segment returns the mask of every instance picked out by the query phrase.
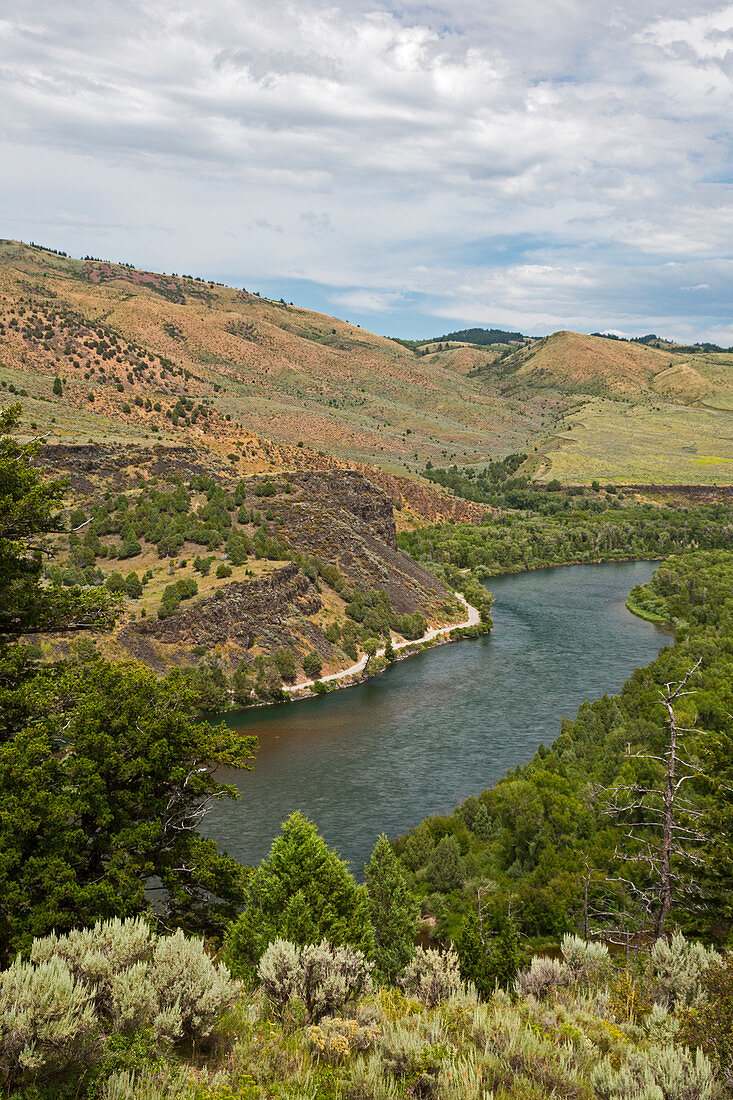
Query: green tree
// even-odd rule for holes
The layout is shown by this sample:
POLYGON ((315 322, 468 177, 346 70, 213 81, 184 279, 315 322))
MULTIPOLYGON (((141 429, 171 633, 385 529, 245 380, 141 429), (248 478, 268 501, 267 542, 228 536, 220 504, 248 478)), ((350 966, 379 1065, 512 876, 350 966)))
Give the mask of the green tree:
POLYGON ((473 982, 481 997, 488 998, 493 994, 497 983, 504 988, 510 988, 521 964, 521 952, 518 932, 515 924, 509 917, 502 917, 495 928, 489 929, 487 919, 480 919, 476 911, 472 910, 465 915, 454 945, 460 961, 461 974, 464 980, 473 982))
POLYGON ((462 879, 462 872, 460 850, 458 842, 454 836, 450 835, 442 838, 433 850, 430 856, 427 867, 427 874, 428 878, 438 890, 448 891, 461 885, 462 879))
POLYGON ((158 910, 167 922, 213 932, 234 915, 243 898, 244 872, 238 863, 218 853, 214 842, 201 836, 197 829, 213 798, 236 797, 236 791, 217 782, 213 774, 217 765, 248 767, 253 754, 253 739, 196 719, 196 696, 179 670, 161 679, 140 665, 96 661, 52 667, 25 676, 23 649, 16 649, 4 665, 0 694, 0 956, 28 947, 31 939, 55 929, 61 931, 105 917, 128 916, 148 909, 152 881, 157 880, 158 910))
POLYGON ((129 573, 125 579, 125 591, 128 597, 132 599, 139 599, 142 594, 143 588, 142 584, 136 572, 129 573))
POLYGON ((217 656, 210 654, 191 672, 191 683, 197 696, 198 705, 201 711, 206 714, 213 714, 224 710, 229 701, 228 680, 217 656))
POLYGON ((314 651, 311 651, 304 656, 302 663, 303 669, 307 676, 314 678, 320 676, 322 669, 322 661, 318 653, 314 651))
POLYGON ((415 939, 418 929, 419 908, 408 887, 402 868, 386 835, 382 834, 378 839, 369 861, 365 867, 366 886, 369 897, 370 916, 374 932, 375 977, 379 981, 389 984, 393 984, 415 954, 415 939))
POLYGON ((140 554, 142 549, 141 545, 136 536, 131 526, 128 526, 123 535, 123 541, 118 553, 118 558, 124 559, 136 556, 140 554))
POLYGON ((285 647, 280 647, 273 652, 272 658, 282 679, 287 682, 293 682, 296 677, 297 669, 294 656, 290 650, 285 647))
POLYGON ((49 535, 63 529, 58 509, 65 483, 59 480, 44 482, 32 462, 39 452, 39 443, 18 443, 10 434, 17 426, 21 410, 18 404, 0 412, 0 648, 25 634, 46 630, 105 629, 114 622, 114 602, 107 591, 42 583, 43 560, 53 556, 49 535))
POLYGON ((379 646, 379 640, 373 637, 368 637, 363 641, 362 646, 363 650, 367 657, 367 661, 365 666, 365 670, 367 669, 371 660, 375 655, 379 646))
POLYGON ((235 670, 232 679, 232 684, 235 700, 243 705, 247 705, 252 699, 253 683, 251 677, 251 669, 246 660, 242 660, 235 670))
POLYGON ((55 396, 62 396, 63 392, 62 384, 60 377, 56 376, 53 383, 52 391, 55 396))
POLYGON ((373 949, 374 937, 370 917, 370 903, 366 888, 357 885, 343 860, 325 844, 314 824, 297 811, 283 823, 281 834, 274 840, 269 855, 253 873, 247 887, 245 907, 228 929, 224 946, 224 957, 235 975, 251 975, 260 957, 269 944, 279 938, 301 945, 318 943, 325 938, 334 946, 350 944, 370 955, 373 949))

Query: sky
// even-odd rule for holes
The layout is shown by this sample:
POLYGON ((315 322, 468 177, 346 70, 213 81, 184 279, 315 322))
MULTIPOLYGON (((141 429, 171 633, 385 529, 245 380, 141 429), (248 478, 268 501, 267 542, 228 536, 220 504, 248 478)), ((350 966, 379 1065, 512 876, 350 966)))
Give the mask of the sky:
POLYGON ((733 154, 733 4, 696 0, 453 0, 449 3, 282 0, 22 0, 0 0, 0 235, 168 272, 200 275, 334 314, 382 334, 425 339, 465 326, 502 327, 539 335, 563 328, 733 343, 733 154))

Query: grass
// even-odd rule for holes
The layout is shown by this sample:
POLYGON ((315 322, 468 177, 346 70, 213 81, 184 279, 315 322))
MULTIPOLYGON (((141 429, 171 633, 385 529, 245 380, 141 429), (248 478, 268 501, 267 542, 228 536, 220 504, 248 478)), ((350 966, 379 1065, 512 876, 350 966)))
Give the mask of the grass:
POLYGON ((557 434, 544 451, 549 462, 539 479, 546 482, 555 477, 568 484, 588 484, 594 479, 621 483, 714 485, 733 482, 733 418, 727 410, 666 404, 652 408, 607 401, 594 401, 572 414, 565 429, 557 434))
POLYGON ((600 477, 622 481, 707 484, 733 481, 730 414, 733 410, 733 355, 653 349, 571 333, 557 333, 494 363, 498 350, 461 345, 417 355, 407 347, 322 314, 274 303, 234 288, 66 259, 12 241, 0 244, 0 379, 28 391, 24 423, 29 432, 49 433, 50 441, 148 442, 174 440, 230 454, 247 438, 256 453, 243 455, 236 469, 251 473, 256 462, 291 468, 305 465, 297 444, 306 443, 314 466, 322 455, 372 465, 397 474, 416 473, 426 465, 475 464, 518 450, 545 455, 543 478, 581 483, 600 477), (168 417, 180 398, 206 405, 205 428, 168 417), (53 399, 50 389, 57 373, 63 380, 63 398, 53 399), (572 426, 558 421, 572 409, 572 426), (269 439, 275 453, 263 455, 269 439))

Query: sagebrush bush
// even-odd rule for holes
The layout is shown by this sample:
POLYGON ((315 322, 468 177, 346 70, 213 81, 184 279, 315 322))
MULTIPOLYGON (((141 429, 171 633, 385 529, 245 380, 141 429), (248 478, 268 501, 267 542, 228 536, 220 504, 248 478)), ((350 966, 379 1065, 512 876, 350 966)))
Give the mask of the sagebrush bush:
POLYGON ((73 930, 67 934, 57 935, 56 933, 34 940, 30 954, 31 962, 40 963, 54 959, 62 959, 76 978, 94 987, 97 1010, 106 1012, 111 1005, 113 976, 150 957, 155 936, 148 923, 141 917, 124 920, 117 918, 96 923, 93 927, 73 930))
POLYGON ((161 1073, 140 1075, 126 1070, 113 1074, 101 1085, 100 1100, 188 1100, 193 1098, 195 1091, 194 1083, 189 1072, 182 1070, 175 1071, 166 1067, 161 1073))
POLYGON ((209 1037, 219 1016, 236 1002, 239 992, 239 984, 232 981, 229 970, 221 963, 215 964, 205 952, 203 941, 197 938, 188 937, 179 929, 175 934, 159 938, 155 945, 147 974, 158 999, 159 1010, 170 1010, 176 1005, 181 1016, 182 1034, 192 1038, 204 1039, 209 1037))
POLYGON ((648 1036, 657 1044, 672 1041, 680 1030, 680 1022, 666 1007, 658 1003, 654 1003, 644 1022, 645 1030, 648 1036))
POLYGON ((461 978, 459 958, 452 948, 446 952, 418 947, 414 957, 401 976, 400 983, 405 992, 425 1005, 432 1006, 448 1000, 450 997, 467 992, 461 978))
POLYGON ((710 966, 721 962, 721 956, 713 950, 706 949, 702 943, 687 941, 681 933, 675 933, 669 942, 660 938, 654 945, 650 954, 654 977, 654 998, 669 1006, 690 1004, 699 997, 702 991, 705 973, 710 966))
POLYGON ((519 973, 515 981, 515 990, 520 996, 525 997, 530 995, 539 999, 545 996, 552 990, 569 985, 573 977, 571 969, 564 963, 546 956, 535 956, 532 960, 529 968, 519 973))
POLYGON ((101 1054, 102 1035, 94 1003, 94 989, 75 979, 63 959, 53 957, 37 965, 18 959, 8 969, 0 974, 0 1086, 5 1090, 24 1079, 38 1075, 49 1078, 79 1070, 94 1063, 101 1054))
POLYGON ((160 1041, 174 1041, 182 1037, 199 1040, 208 1038, 219 1015, 236 1001, 239 988, 223 964, 215 964, 206 953, 202 939, 185 937, 181 929, 169 936, 158 937, 141 918, 98 922, 93 928, 80 929, 61 936, 54 934, 34 941, 30 958, 36 964, 60 958, 78 981, 84 982, 93 992, 94 1004, 102 1027, 109 1031, 128 1033, 150 1027, 160 1041))
POLYGON ((319 944, 300 947, 283 940, 277 940, 269 946, 260 959, 258 974, 264 991, 278 1011, 282 1011, 288 1003, 297 999, 304 1005, 307 1023, 315 1023, 327 1015, 331 1015, 352 1001, 369 992, 371 988, 371 971, 373 966, 358 949, 348 946, 333 947, 325 939, 319 944))
POLYGON ((0 1085, 26 1080, 49 1080, 60 1074, 70 1075, 101 1060, 106 1039, 113 1034, 131 1035, 146 1030, 156 1043, 166 1045, 183 1038, 200 1042, 209 1038, 222 1012, 235 1003, 240 991, 224 966, 212 963, 200 939, 186 937, 182 932, 158 938, 142 919, 101 921, 91 929, 75 930, 66 935, 52 935, 33 941, 29 962, 17 961, 0 975, 0 1085))
POLYGON ((609 961, 609 953, 606 945, 598 942, 588 942, 576 935, 566 933, 561 940, 561 951, 566 964, 570 969, 574 978, 579 979, 593 979, 603 972, 607 968, 609 961))
POLYGON ((652 1047, 647 1050, 631 1050, 625 1065, 617 1069, 607 1057, 591 1072, 591 1083, 599 1100, 713 1100, 721 1095, 720 1085, 715 1080, 711 1063, 700 1050, 693 1055, 685 1048, 666 1045, 652 1047))

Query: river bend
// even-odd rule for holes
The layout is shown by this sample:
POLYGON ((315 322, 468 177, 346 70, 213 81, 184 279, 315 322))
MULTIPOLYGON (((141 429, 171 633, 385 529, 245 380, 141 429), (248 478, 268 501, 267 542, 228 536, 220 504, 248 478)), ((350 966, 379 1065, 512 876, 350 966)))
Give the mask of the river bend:
POLYGON ((235 858, 250 865, 265 856, 283 818, 298 808, 314 820, 323 836, 360 872, 380 831, 396 836, 430 814, 451 812, 461 800, 494 784, 507 770, 530 759, 540 743, 550 744, 558 734, 562 717, 573 718, 583 700, 615 693, 634 669, 650 663, 670 637, 655 626, 630 615, 624 604, 630 588, 650 578, 657 563, 637 562, 554 568, 496 578, 487 585, 495 595, 493 633, 480 639, 442 646, 391 666, 384 674, 356 687, 301 702, 228 713, 227 723, 259 735, 260 746, 253 772, 224 771, 219 778, 237 784, 243 795, 237 802, 221 802, 206 820, 205 831, 235 858))

